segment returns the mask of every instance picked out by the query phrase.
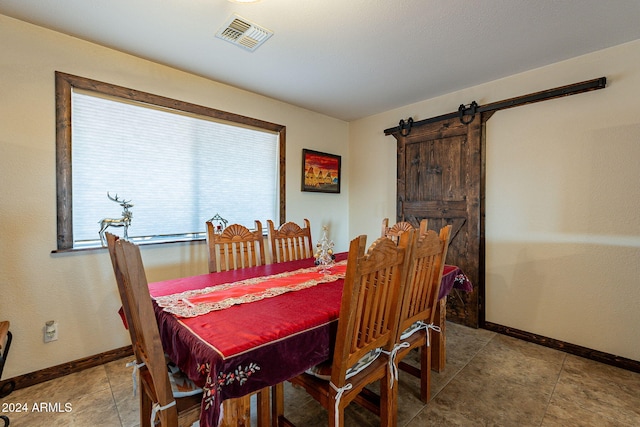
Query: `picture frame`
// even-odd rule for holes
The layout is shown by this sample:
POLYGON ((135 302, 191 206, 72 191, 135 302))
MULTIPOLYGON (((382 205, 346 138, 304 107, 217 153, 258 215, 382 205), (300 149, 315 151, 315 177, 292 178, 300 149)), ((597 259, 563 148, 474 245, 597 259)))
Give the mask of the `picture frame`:
POLYGON ((302 186, 301 191, 308 192, 336 193, 340 193, 341 175, 341 156, 307 149, 302 149, 302 186))

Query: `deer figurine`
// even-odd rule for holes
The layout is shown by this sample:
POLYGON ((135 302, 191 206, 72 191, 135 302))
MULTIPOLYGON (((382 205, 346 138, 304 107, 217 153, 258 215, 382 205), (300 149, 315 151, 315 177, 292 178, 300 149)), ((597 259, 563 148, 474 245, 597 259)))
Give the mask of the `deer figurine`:
POLYGON ((135 206, 129 202, 132 200, 127 201, 118 199, 117 193, 114 199, 107 191, 107 197, 111 200, 119 204, 123 207, 122 218, 105 218, 100 221, 100 229, 99 233, 101 242, 103 246, 107 246, 104 234, 105 230, 109 227, 124 227, 124 239, 128 238, 128 228, 131 223, 131 220, 133 215, 129 208, 135 206))

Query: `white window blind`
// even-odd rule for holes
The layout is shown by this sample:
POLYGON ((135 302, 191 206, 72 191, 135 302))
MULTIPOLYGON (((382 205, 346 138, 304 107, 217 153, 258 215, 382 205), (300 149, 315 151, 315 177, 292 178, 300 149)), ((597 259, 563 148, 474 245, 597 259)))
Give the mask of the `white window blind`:
MULTIPOLYGON (((128 232, 130 238, 157 238, 161 236, 178 236, 206 232, 205 221, 217 214, 231 222, 253 228, 255 220, 278 219, 279 142, 277 133, 221 122, 208 118, 140 103, 122 101, 74 90, 72 94, 72 158, 73 234, 74 246, 99 246, 99 221, 104 218, 120 218, 122 207, 107 198, 107 193, 132 202, 133 217, 128 232)), ((109 228, 111 232, 122 235, 122 228, 109 228)))

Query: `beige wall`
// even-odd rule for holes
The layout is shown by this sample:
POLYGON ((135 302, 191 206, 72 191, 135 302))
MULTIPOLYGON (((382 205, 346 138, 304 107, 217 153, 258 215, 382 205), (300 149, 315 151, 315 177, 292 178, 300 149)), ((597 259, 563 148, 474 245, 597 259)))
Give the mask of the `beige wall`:
MULTIPOLYGON (((107 253, 100 251, 52 255, 56 240, 54 71, 58 70, 287 125, 287 219, 299 222, 305 217, 311 220, 316 241, 320 236, 320 226, 327 224, 338 250, 346 250, 350 237, 368 233, 370 243, 378 234, 382 217, 395 218, 396 140, 383 134, 385 128, 396 126, 400 118, 423 119, 455 110, 459 104, 474 101, 482 104, 602 76, 609 78, 607 89, 496 113, 487 124, 487 320, 640 361, 640 214, 640 167, 640 121, 636 103, 640 90, 640 40, 353 122, 347 123, 8 18, 0 15, 0 177, 0 318, 10 320, 15 337, 3 379, 128 345, 128 337, 115 313, 120 305, 107 253), (343 155, 343 179, 341 195, 300 193, 301 152, 302 147, 343 155), (51 318, 59 321, 59 341, 43 344, 41 329, 51 318)), ((177 244, 142 248, 150 281, 206 272, 205 244, 177 244)))
MULTIPOLYGON (((287 219, 298 222, 306 217, 311 221, 314 240, 320 239, 322 225, 330 225, 330 234, 340 251, 348 248, 348 123, 224 85, 9 18, 0 15, 0 176, 0 318, 10 320, 14 339, 2 378, 8 378, 129 345, 129 339, 116 313, 120 305, 107 251, 103 250, 68 254, 50 254, 56 248, 55 137, 54 74, 56 70, 149 92, 285 125, 287 129, 287 219), (342 194, 301 193, 300 186, 302 147, 343 155, 342 194), (59 322, 59 341, 44 344, 41 329, 48 319, 59 322)), ((142 248, 142 254, 151 281, 206 272, 206 246, 202 244, 176 244, 142 248)))
POLYGON ((487 123, 486 223, 486 320, 631 359, 640 361, 640 154, 640 115, 637 110, 640 93, 640 40, 408 106, 350 123, 350 234, 379 234, 380 219, 386 216, 395 221, 395 187, 396 167, 395 138, 383 134, 384 129, 396 126, 400 118, 424 119, 457 110, 457 106, 475 100, 481 105, 550 88, 606 76, 608 86, 602 90, 497 112, 487 123))

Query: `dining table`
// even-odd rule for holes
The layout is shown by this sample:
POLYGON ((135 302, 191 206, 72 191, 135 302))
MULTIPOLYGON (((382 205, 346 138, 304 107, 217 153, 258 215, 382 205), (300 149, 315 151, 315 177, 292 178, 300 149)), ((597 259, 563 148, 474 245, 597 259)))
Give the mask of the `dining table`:
POLYGON ((466 275, 458 266, 445 264, 443 271, 439 292, 438 301, 436 304, 435 315, 433 323, 438 329, 430 329, 431 363, 431 369, 437 372, 441 372, 445 369, 446 363, 446 310, 447 298, 452 291, 473 292, 473 285, 466 275))
MULTIPOLYGON (((330 357, 331 342, 336 330, 346 269, 347 252, 335 254, 335 262, 328 272, 322 272, 314 263, 314 258, 265 265, 149 283, 162 344, 170 360, 203 390, 200 427, 212 427, 250 424, 249 420, 238 421, 238 417, 246 416, 247 410, 241 405, 236 407, 228 403, 236 401, 247 401, 250 394, 290 379, 330 357)), ((445 266, 440 294, 441 298, 456 288, 464 290, 471 286, 461 270, 454 266, 445 266)))

